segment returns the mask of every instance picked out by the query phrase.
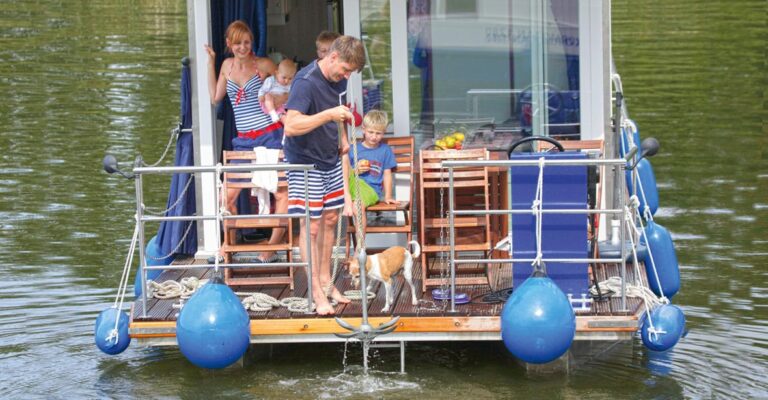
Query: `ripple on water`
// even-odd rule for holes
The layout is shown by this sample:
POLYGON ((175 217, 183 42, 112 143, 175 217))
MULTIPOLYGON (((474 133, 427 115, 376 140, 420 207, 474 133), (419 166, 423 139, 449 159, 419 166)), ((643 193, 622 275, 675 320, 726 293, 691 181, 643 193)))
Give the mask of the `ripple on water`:
POLYGON ((684 215, 687 211, 686 209, 675 207, 664 207, 662 206, 657 209, 655 216, 658 217, 674 217, 680 215, 684 215))
POLYGON ((707 239, 707 236, 695 234, 687 233, 682 233, 674 232, 670 234, 672 235, 671 236, 674 241, 696 240, 703 240, 707 239))
POLYGON ((717 208, 706 208, 699 211, 699 213, 707 215, 730 215, 735 213, 735 211, 731 209, 717 208))
POLYGON ((367 374, 363 373, 362 367, 351 367, 347 372, 327 375, 318 375, 310 378, 279 380, 279 384, 289 391, 301 396, 312 393, 319 399, 353 398, 362 395, 373 395, 377 397, 387 397, 388 393, 404 390, 413 391, 419 390, 419 384, 410 380, 405 376, 398 373, 391 373, 376 371, 371 371, 367 374))
MULTIPOLYGON (((35 169, 29 168, 1 168, 0 170, 0 174, 24 174, 33 173, 35 169)), ((17 181, 13 181, 11 182, 15 182, 17 181)))

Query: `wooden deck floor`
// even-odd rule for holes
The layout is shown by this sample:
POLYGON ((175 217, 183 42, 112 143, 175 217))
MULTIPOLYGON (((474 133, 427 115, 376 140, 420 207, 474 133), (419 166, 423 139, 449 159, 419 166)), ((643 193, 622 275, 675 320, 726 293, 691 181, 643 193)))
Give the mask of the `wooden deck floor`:
MULTIPOLYGON (((397 278, 394 291, 395 307, 390 313, 382 313, 381 310, 385 303, 383 285, 376 283, 374 290, 378 296, 369 302, 368 314, 372 317, 388 317, 394 315, 413 317, 496 317, 500 315, 503 303, 482 303, 482 297, 492 291, 488 285, 458 286, 457 291, 466 293, 473 299, 469 304, 457 305, 455 313, 450 312, 450 305, 432 301, 429 291, 421 294, 420 285, 421 267, 418 262, 414 266, 414 278, 419 305, 412 305, 410 290, 402 278, 397 278)), ((175 321, 179 310, 172 306, 178 303, 178 299, 148 299, 147 304, 147 317, 142 317, 142 302, 137 300, 134 304, 132 318, 134 322, 167 321, 175 321)), ((635 316, 643 305, 639 298, 627 298, 627 308, 622 311, 620 298, 606 298, 602 300, 594 300, 590 313, 578 313, 579 316, 635 316)), ((286 286, 267 286, 233 287, 236 292, 250 293, 255 292, 265 293, 278 299, 289 297, 305 297, 307 289, 306 275, 303 268, 295 268, 295 288, 293 292, 286 286)), ((277 307, 270 311, 260 312, 249 311, 251 320, 300 319, 314 318, 329 319, 311 314, 289 312, 285 307, 277 307)), ((511 269, 507 263, 494 265, 490 274, 493 287, 497 289, 512 287, 511 269)), ((156 281, 174 280, 178 281, 185 277, 194 276, 206 280, 211 274, 211 269, 167 270, 156 281)), ((362 313, 360 301, 354 301, 350 304, 336 306, 336 316, 343 318, 359 318, 362 313)), ((620 265, 610 264, 597 266, 593 271, 598 281, 604 280, 611 276, 619 276, 620 265)), ((352 288, 350 278, 341 272, 335 282, 341 292, 352 288)), ((175 261, 175 265, 201 264, 206 261, 188 258, 175 261)), ((629 264, 626 271, 627 282, 632 282, 635 278, 634 268, 629 264)), ((467 268, 477 267, 471 264, 461 264, 467 268)), ((647 286, 646 276, 642 274, 641 278, 647 286)))

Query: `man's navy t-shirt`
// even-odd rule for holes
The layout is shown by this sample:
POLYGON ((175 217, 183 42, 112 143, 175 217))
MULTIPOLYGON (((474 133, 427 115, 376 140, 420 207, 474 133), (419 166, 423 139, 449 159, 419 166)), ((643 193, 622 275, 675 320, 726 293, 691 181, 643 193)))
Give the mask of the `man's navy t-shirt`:
MULTIPOLYGON (((339 82, 328 81, 323 75, 315 60, 299 72, 293 82, 288 100, 284 107, 288 110, 295 110, 305 115, 313 115, 346 102, 345 96, 338 96, 346 91, 347 83, 346 79, 339 82)), ((284 153, 289 163, 298 164, 313 164, 320 170, 328 171, 334 168, 339 159, 338 148, 338 130, 336 122, 329 122, 304 135, 290 137, 285 135, 284 153)))

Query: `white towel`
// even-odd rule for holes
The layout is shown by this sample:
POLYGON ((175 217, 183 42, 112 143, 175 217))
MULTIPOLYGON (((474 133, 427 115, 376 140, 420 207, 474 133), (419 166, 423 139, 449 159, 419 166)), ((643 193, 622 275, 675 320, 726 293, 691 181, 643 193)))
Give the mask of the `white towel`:
MULTIPOLYGON (((277 191, 278 181, 277 171, 273 170, 266 170, 262 171, 253 171, 252 182, 254 186, 251 193, 258 199, 259 205, 258 214, 269 214, 270 210, 270 193, 274 193, 277 191)), ((262 146, 254 148, 256 155, 254 164, 277 164, 280 150, 276 149, 268 149, 265 147, 262 146)))

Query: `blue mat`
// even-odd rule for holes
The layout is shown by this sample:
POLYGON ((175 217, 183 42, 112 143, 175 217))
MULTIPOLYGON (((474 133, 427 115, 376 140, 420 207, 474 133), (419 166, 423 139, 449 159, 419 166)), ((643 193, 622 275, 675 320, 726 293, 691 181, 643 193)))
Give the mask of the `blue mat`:
MULTIPOLYGON (((588 219, 587 214, 543 214, 542 227, 542 252, 544 258, 587 258, 589 248, 587 239, 588 219)), ((543 209, 587 209, 587 166, 545 166, 543 181, 543 209)), ((588 263, 562 263, 546 262, 547 273, 566 295, 571 293, 576 299, 589 292, 588 263)), ((510 167, 512 208, 516 210, 530 210, 536 193, 539 170, 538 166, 510 167)), ((536 255, 536 224, 535 215, 530 214, 514 214, 512 218, 512 258, 534 259, 536 255)), ((524 160, 537 159, 543 155, 547 159, 586 159, 586 154, 573 152, 547 154, 543 153, 532 153, 512 154, 511 160, 524 160)), ((516 288, 531 275, 533 269, 530 262, 515 262, 513 266, 513 283, 516 288)))

